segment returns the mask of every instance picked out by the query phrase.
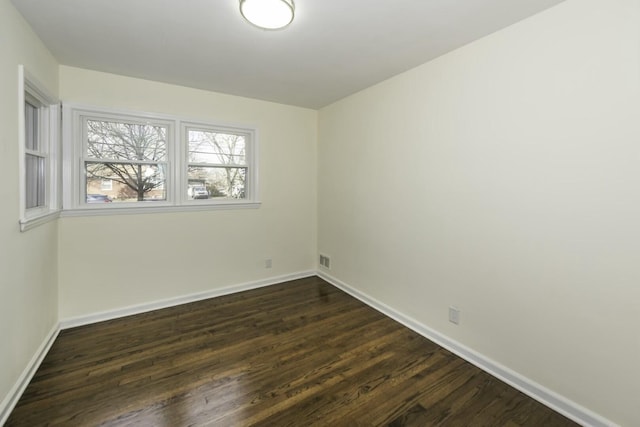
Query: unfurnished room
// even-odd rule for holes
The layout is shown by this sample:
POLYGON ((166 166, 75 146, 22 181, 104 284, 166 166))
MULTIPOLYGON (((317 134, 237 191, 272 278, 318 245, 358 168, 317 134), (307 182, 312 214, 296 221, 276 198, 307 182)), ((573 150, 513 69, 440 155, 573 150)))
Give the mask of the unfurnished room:
POLYGON ((355 0, 0 0, 0 426, 590 426, 640 427, 640 0, 407 0, 385 1, 355 0))

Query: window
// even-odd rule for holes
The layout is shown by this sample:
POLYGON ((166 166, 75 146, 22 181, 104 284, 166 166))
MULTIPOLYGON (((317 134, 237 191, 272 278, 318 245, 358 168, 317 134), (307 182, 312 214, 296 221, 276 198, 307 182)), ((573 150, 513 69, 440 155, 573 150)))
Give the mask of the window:
POLYGON ((41 103, 28 93, 25 93, 24 109, 25 125, 25 208, 30 209, 46 206, 45 196, 46 192, 46 168, 48 161, 48 157, 40 128, 41 124, 39 119, 43 107, 41 103))
POLYGON ((60 113, 58 101, 47 93, 43 86, 25 71, 24 67, 20 66, 19 71, 20 99, 19 134, 21 158, 20 171, 21 176, 20 181, 20 223, 22 231, 55 218, 59 212, 58 189, 59 182, 58 177, 59 173, 58 154, 60 113))
POLYGON ((188 196, 192 199, 220 198, 241 199, 246 198, 247 166, 246 146, 248 135, 206 128, 191 127, 185 125, 187 145, 187 162, 188 196))
POLYGON ((66 164, 71 165, 71 170, 65 174, 65 215, 76 215, 160 211, 180 209, 190 210, 257 207, 256 133, 255 129, 225 126, 209 123, 185 121, 180 118, 159 114, 133 113, 75 106, 65 106, 65 143, 69 144, 66 164))
POLYGON ((83 118, 83 130, 86 134, 83 139, 84 145, 83 173, 86 177, 85 192, 87 200, 92 193, 92 187, 100 182, 100 190, 114 193, 112 184, 114 180, 117 184, 117 193, 109 195, 115 200, 126 202, 141 202, 149 200, 166 200, 166 193, 164 189, 167 167, 167 140, 169 128, 167 125, 138 122, 131 120, 122 120, 118 121, 83 118), (108 188, 102 184, 106 181, 110 184, 108 188))

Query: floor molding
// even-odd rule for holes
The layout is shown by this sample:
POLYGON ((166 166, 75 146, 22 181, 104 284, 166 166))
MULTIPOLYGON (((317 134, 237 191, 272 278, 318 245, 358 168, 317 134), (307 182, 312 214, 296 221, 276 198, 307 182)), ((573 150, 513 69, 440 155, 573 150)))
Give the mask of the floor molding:
POLYGON ((0 404, 0 427, 5 423, 59 334, 61 330, 146 312, 216 297, 268 286, 289 281, 317 275, 315 269, 291 274, 271 277, 269 278, 202 292, 131 306, 120 309, 101 312, 62 320, 57 323, 47 335, 40 346, 11 390, 0 404))
POLYGON ((506 367, 446 336, 409 317, 368 295, 330 275, 323 271, 318 271, 317 275, 323 279, 385 315, 393 319, 469 362, 481 369, 515 388, 570 419, 584 426, 595 427, 616 427, 616 424, 595 413, 506 367))
POLYGON ((62 320, 49 332, 12 389, 0 405, 0 425, 4 424, 51 347, 61 330, 188 303, 263 287, 316 275, 373 308, 459 356, 474 365, 578 423, 584 426, 595 427, 617 427, 614 423, 504 366, 432 329, 332 276, 323 271, 304 271, 231 286, 193 294, 82 316, 62 320))
POLYGON ((235 293, 255 289, 280 283, 317 275, 316 271, 311 270, 285 275, 272 277, 264 279, 197 293, 170 298, 148 303, 139 304, 118 309, 105 311, 97 313, 60 320, 60 329, 62 330, 123 317, 175 306, 235 293))
POLYGON ((46 336, 42 343, 37 350, 14 385, 5 398, 0 404, 0 426, 4 425, 13 410, 48 352, 55 341, 60 331, 59 325, 55 325, 46 336))

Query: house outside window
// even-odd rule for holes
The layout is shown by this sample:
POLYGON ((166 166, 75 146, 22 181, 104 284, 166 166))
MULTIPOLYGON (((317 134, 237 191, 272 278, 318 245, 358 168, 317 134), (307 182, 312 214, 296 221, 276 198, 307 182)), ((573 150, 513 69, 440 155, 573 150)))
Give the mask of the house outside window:
POLYGON ((102 191, 112 191, 113 189, 113 181, 110 179, 102 179, 100 185, 101 192, 102 191))

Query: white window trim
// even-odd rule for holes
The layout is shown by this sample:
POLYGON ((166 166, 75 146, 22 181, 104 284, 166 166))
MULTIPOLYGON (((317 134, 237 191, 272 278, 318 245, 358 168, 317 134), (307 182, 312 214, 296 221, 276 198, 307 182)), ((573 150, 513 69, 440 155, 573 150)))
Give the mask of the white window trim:
MULTIPOLYGON (((182 148, 180 163, 181 171, 184 180, 186 180, 188 162, 188 137, 187 133, 189 129, 194 129, 208 131, 226 132, 234 134, 241 134, 246 136, 252 143, 247 144, 245 150, 247 174, 246 183, 248 189, 245 194, 247 200, 257 200, 258 182, 257 175, 257 133, 255 129, 251 128, 242 128, 194 121, 182 120, 180 124, 181 140, 185 142, 182 148)), ((193 205, 198 206, 202 204, 202 200, 195 201, 188 199, 185 186, 181 186, 179 196, 183 205, 189 206, 193 205)), ((238 203, 227 199, 223 200, 238 203)), ((207 199, 211 201, 216 199, 207 199)))
POLYGON ((248 209, 256 209, 260 207, 258 180, 258 132, 255 126, 241 125, 199 120, 164 114, 107 108, 78 104, 65 104, 63 106, 63 139, 65 147, 63 151, 63 209, 61 216, 67 217, 157 213, 192 211, 248 209), (84 117, 109 119, 144 120, 168 126, 168 167, 170 171, 166 178, 167 200, 150 202, 125 204, 116 203, 100 204, 91 204, 83 203, 87 184, 81 175, 84 171, 83 140, 83 128, 80 124, 84 117), (249 188, 245 199, 238 200, 226 199, 209 199, 189 202, 186 192, 186 168, 187 144, 182 140, 186 126, 196 126, 245 134, 251 138, 247 164, 248 168, 247 187, 249 188))
POLYGON ((19 220, 20 228, 23 232, 53 220, 59 217, 61 208, 60 153, 60 107, 59 100, 50 94, 39 81, 28 72, 23 65, 18 65, 18 128, 20 189, 19 194, 19 220), (26 168, 25 159, 26 155, 25 132, 25 103, 26 99, 25 92, 37 100, 44 108, 39 108, 39 139, 44 145, 43 150, 46 154, 45 206, 26 209, 26 168))

